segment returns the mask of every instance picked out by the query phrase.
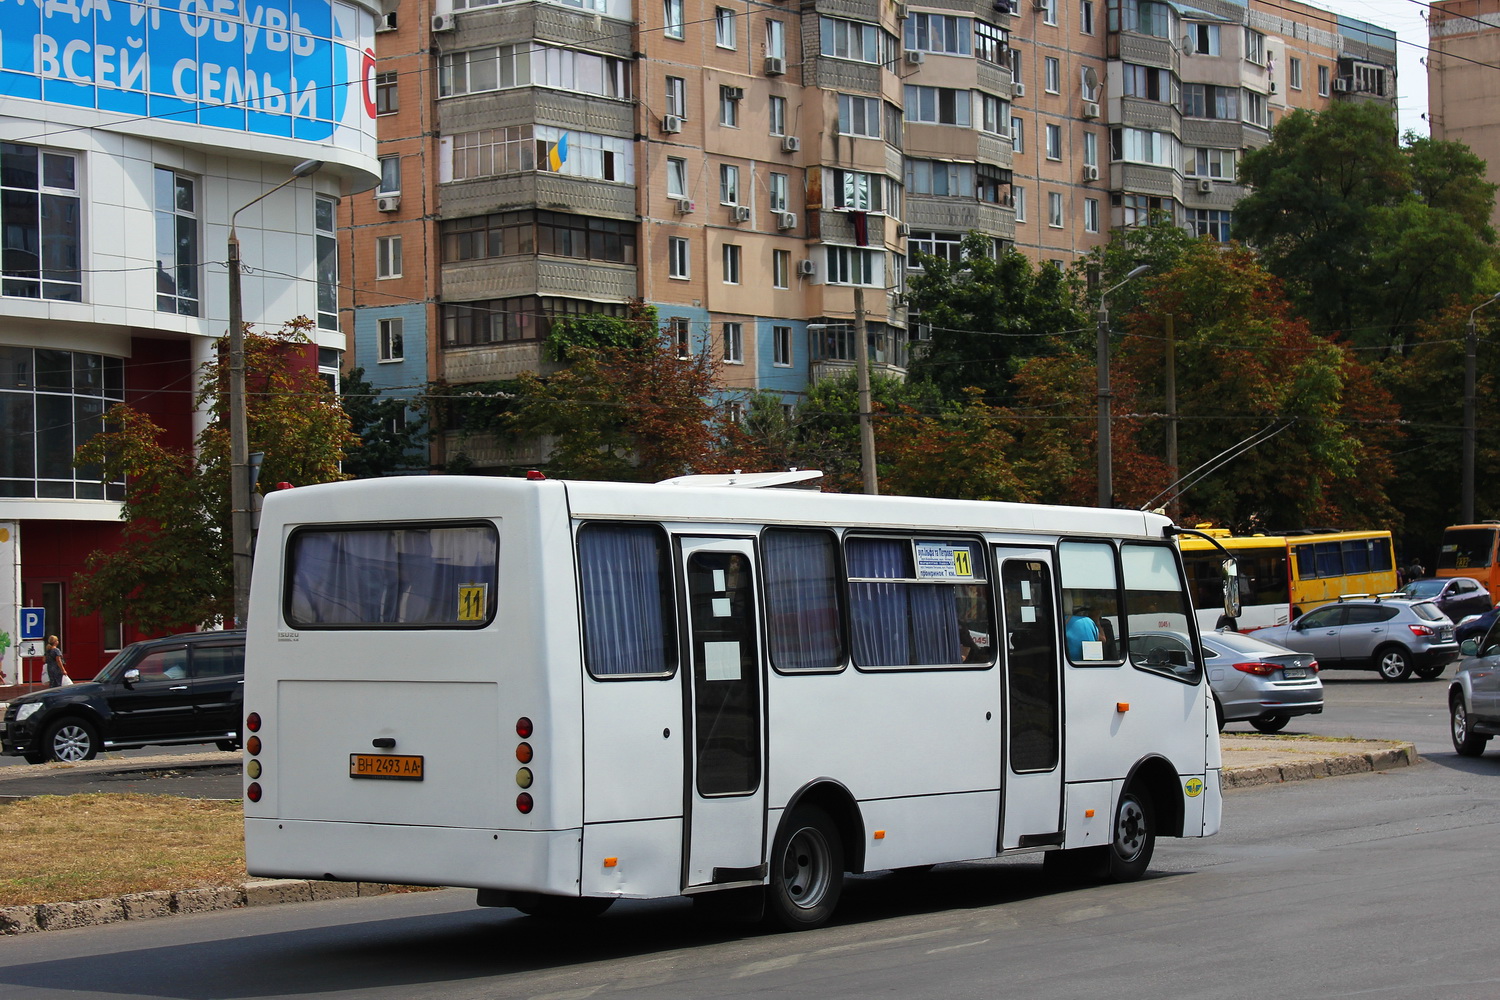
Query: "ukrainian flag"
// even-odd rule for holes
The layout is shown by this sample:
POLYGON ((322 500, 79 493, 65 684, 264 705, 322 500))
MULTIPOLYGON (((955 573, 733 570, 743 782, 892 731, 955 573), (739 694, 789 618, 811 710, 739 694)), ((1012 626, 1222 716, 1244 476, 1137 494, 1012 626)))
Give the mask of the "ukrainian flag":
POLYGON ((564 132, 550 150, 549 157, 552 172, 560 172, 561 167, 567 158, 567 143, 569 133, 564 132))

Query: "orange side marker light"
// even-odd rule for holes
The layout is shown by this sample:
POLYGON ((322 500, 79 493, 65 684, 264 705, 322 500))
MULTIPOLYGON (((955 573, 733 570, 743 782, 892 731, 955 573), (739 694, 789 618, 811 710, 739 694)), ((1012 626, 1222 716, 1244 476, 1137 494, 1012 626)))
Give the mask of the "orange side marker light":
POLYGON ((1130 709, 1130 704, 1127 702, 1117 702, 1116 707, 1116 712, 1122 714, 1128 712, 1130 709))

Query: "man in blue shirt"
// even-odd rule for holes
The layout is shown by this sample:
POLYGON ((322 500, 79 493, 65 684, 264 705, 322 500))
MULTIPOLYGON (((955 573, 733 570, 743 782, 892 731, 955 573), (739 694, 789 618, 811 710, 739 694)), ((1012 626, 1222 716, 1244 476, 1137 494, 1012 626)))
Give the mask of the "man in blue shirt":
POLYGON ((1084 660, 1083 648, 1084 642, 1100 642, 1101 634, 1097 625, 1087 614, 1090 609, 1086 607, 1076 607, 1065 623, 1065 636, 1067 652, 1070 659, 1076 662, 1084 660))

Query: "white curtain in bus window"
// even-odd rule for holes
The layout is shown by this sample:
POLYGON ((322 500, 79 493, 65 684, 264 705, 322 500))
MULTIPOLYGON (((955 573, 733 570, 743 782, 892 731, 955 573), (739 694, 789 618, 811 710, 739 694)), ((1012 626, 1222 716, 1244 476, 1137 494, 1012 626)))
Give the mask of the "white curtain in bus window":
POLYGON ((1180 679, 1196 681, 1201 668, 1192 652, 1188 623, 1191 612, 1183 579, 1178 570, 1172 549, 1166 546, 1126 543, 1121 548, 1131 663, 1138 668, 1169 674, 1180 679))
POLYGON ((586 665, 593 676, 658 675, 672 672, 676 662, 670 572, 664 533, 653 525, 585 525, 577 535, 586 665))
POLYGON ((1074 663, 1095 665, 1118 663, 1120 658, 1118 643, 1120 628, 1119 590, 1114 547, 1106 542, 1065 542, 1059 544, 1059 568, 1063 592, 1064 636, 1069 659, 1074 663))
POLYGON ((914 542, 909 539, 850 538, 846 550, 850 589, 851 641, 856 664, 865 667, 962 664, 966 662, 989 663, 989 649, 976 653, 965 622, 980 619, 988 636, 990 615, 979 545, 966 541, 925 540, 915 543, 924 547, 924 567, 920 575, 914 559, 914 542), (946 548, 950 570, 946 579, 940 579, 932 568, 933 553, 938 545, 946 548))
POLYGON ((780 670, 835 669, 842 665, 844 658, 840 603, 841 580, 838 568, 836 536, 820 531, 770 529, 763 536, 765 588, 768 619, 768 647, 773 665, 780 670))
POLYGON ((290 541, 291 587, 287 611, 290 624, 299 627, 434 626, 479 627, 494 619, 499 539, 492 524, 445 527, 309 530, 296 532, 290 541))

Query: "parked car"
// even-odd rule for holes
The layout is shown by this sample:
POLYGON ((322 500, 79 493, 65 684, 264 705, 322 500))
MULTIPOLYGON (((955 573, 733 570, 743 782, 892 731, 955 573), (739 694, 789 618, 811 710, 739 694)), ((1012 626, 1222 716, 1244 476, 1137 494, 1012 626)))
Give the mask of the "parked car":
POLYGON ((1402 598, 1379 597, 1364 599, 1345 599, 1313 609, 1287 624, 1262 628, 1252 633, 1256 638, 1316 656, 1322 668, 1376 669, 1385 680, 1398 681, 1408 678, 1415 671, 1422 678, 1436 678, 1459 654, 1452 621, 1432 601, 1414 601, 1402 598))
POLYGON ((1492 609, 1494 605, 1487 588, 1477 580, 1466 577, 1420 579, 1406 584, 1400 591, 1403 596, 1411 600, 1432 600, 1452 621, 1457 622, 1468 615, 1481 614, 1492 609))
POLYGON ((93 759, 101 750, 127 749, 150 745, 213 743, 226 750, 238 748, 242 713, 245 636, 242 631, 218 631, 187 634, 139 642, 126 647, 110 661, 93 681, 39 691, 17 698, 4 707, 0 730, 0 751, 38 764, 48 759, 71 762, 93 759))
POLYGON ((1460 644, 1467 639, 1482 639, 1500 615, 1500 607, 1496 607, 1481 614, 1471 614, 1460 620, 1455 618, 1456 623, 1454 632, 1455 638, 1460 644))
POLYGON ((1262 733, 1280 732, 1294 716, 1322 713, 1324 705, 1323 687, 1319 674, 1320 666, 1314 656, 1229 630, 1222 630, 1202 636, 1205 661, 1221 731, 1227 722, 1245 721, 1262 733))
POLYGON ((1492 626, 1484 636, 1464 640, 1461 646, 1462 658, 1449 689, 1450 735, 1457 754, 1472 757, 1481 756, 1493 735, 1500 735, 1500 626, 1492 626))

